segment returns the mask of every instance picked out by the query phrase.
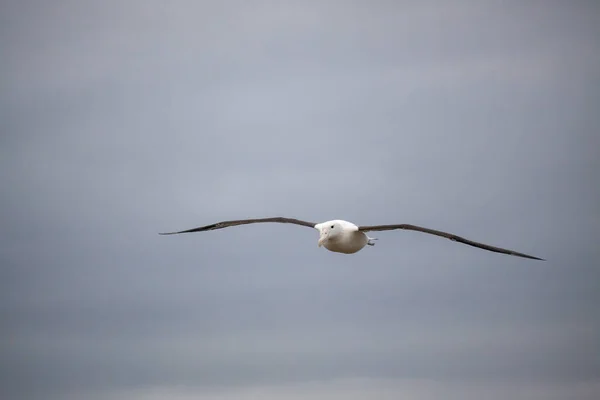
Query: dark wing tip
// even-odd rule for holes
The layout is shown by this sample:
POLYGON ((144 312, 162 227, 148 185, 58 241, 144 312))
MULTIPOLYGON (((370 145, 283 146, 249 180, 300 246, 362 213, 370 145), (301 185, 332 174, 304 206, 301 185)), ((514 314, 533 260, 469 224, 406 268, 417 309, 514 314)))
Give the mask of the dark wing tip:
POLYGON ((533 256, 526 255, 526 256, 521 255, 521 257, 523 257, 535 260, 544 261, 548 261, 545 259, 533 256))
POLYGON ((530 259, 542 261, 546 261, 545 259, 530 255, 513 251, 509 251, 507 254, 514 256, 530 259))

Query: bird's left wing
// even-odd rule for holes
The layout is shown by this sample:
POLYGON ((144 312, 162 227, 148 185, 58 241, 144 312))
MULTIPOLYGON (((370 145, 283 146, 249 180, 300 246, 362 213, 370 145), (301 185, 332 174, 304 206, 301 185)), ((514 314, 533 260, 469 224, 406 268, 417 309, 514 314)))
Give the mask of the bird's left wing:
POLYGON ((544 259, 518 252, 481 243, 472 241, 450 233, 431 229, 409 224, 394 224, 390 225, 359 226, 359 231, 377 231, 394 230, 399 229, 417 231, 442 237, 461 243, 486 250, 494 252, 532 259, 545 261, 544 259))

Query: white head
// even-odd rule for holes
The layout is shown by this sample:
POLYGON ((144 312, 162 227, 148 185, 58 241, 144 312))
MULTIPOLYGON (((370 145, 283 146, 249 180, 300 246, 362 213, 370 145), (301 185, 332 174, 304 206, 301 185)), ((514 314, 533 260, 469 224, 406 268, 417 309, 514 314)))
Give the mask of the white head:
POLYGON ((314 227, 320 231, 320 237, 318 242, 318 246, 321 247, 326 242, 330 240, 334 240, 342 234, 343 227, 340 222, 342 221, 332 220, 334 221, 329 221, 318 224, 314 227))

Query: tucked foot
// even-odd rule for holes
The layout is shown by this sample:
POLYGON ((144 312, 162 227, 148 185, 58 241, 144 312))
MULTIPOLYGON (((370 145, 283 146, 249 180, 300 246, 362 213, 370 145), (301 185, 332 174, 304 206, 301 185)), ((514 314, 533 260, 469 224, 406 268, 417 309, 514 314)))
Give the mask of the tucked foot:
POLYGON ((369 236, 368 240, 367 245, 372 246, 373 246, 376 244, 373 242, 379 239, 375 238, 370 238, 369 236))

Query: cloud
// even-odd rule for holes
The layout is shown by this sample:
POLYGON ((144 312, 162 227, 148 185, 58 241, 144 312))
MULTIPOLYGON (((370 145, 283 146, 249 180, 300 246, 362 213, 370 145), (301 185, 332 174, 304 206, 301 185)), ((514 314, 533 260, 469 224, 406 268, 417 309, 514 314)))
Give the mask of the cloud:
POLYGON ((598 25, 594 6, 550 2, 542 8, 526 3, 346 2, 307 2, 290 6, 261 3, 152 2, 46 3, 31 1, 5 6, 2 87, 0 94, 0 186, 0 385, 2 398, 76 398, 231 397, 439 397, 589 398, 598 391, 598 326, 600 203, 595 171, 599 165, 597 133, 598 25), (284 215, 318 221, 339 217, 361 224, 411 222, 549 259, 543 264, 494 254, 414 232, 381 232, 377 245, 349 257, 317 249, 316 232, 302 227, 265 224, 176 237, 157 236, 160 231, 190 228, 227 218, 284 215))
POLYGON ((472 383, 474 384, 454 383, 426 380, 404 380, 361 378, 327 381, 315 381, 297 384, 270 386, 255 386, 232 389, 209 390, 191 387, 167 387, 147 388, 99 394, 90 398, 96 400, 124 399, 129 400, 147 400, 167 398, 179 400, 194 399, 215 399, 219 400, 238 399, 293 399, 316 398, 328 400, 376 398, 381 399, 396 399, 400 396, 423 400, 444 398, 449 399, 475 399, 484 397, 491 399, 517 398, 521 399, 562 399, 567 398, 594 399, 600 391, 600 383, 596 381, 570 385, 507 384, 472 383))

